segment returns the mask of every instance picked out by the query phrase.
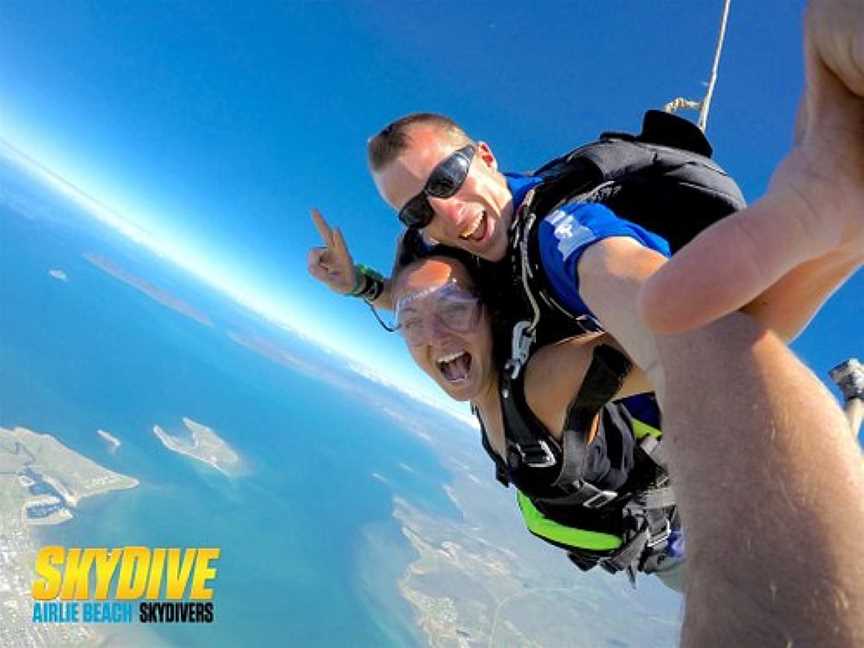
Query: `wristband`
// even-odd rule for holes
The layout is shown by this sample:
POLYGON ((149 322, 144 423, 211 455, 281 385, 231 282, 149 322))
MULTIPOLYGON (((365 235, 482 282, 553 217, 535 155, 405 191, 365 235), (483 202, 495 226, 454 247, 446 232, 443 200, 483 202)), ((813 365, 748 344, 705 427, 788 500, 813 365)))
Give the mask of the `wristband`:
POLYGON ((384 287, 384 283, 383 278, 373 277, 369 277, 369 284, 367 290, 361 295, 364 300, 371 304, 376 301, 383 291, 384 287))
POLYGON ((368 278, 366 274, 362 272, 360 265, 355 265, 354 270, 354 274, 355 278, 354 285, 348 295, 354 297, 360 297, 368 288, 368 278))
POLYGON ((370 267, 358 263, 355 267, 355 286, 349 294, 355 297, 359 297, 370 303, 374 302, 380 295, 384 288, 384 279, 382 275, 370 267))

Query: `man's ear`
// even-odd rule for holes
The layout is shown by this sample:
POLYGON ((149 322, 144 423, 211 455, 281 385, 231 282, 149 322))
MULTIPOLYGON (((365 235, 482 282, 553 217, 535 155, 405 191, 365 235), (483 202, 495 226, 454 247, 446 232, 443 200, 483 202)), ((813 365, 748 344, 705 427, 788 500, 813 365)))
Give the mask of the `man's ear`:
POLYGON ((479 141, 477 145, 477 150, 476 154, 487 166, 493 170, 498 170, 497 160, 491 149, 487 143, 483 141, 479 141))

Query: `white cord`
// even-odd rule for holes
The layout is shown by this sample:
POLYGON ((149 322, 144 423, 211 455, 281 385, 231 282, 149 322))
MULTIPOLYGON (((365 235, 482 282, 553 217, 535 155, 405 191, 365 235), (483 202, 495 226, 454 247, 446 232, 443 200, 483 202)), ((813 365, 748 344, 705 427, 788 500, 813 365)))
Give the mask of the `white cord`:
POLYGON ((714 59, 710 78, 706 94, 702 102, 699 118, 698 125, 703 132, 706 130, 709 110, 717 79, 720 60, 725 37, 731 0, 725 0, 720 29, 716 46, 714 59))
POLYGON ((665 112, 673 113, 681 109, 699 110, 698 126, 704 133, 707 127, 707 120, 718 76, 719 65, 723 47, 731 2, 731 0, 724 0, 724 5, 711 73, 705 96, 701 101, 690 100, 683 97, 679 97, 668 103, 663 108, 665 112))

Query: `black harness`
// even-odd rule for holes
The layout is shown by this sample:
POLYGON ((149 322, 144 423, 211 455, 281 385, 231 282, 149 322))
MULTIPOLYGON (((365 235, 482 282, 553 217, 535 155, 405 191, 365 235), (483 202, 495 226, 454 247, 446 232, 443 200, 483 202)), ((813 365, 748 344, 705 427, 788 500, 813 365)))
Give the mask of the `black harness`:
MULTIPOLYGON (((611 403, 631 365, 626 357, 611 347, 603 346, 596 349, 582 387, 569 408, 560 445, 550 434, 529 408, 524 396, 524 373, 514 377, 504 373, 499 384, 506 444, 506 462, 493 451, 483 430, 483 446, 496 465, 496 477, 505 487, 513 482, 545 517, 565 526, 615 535, 623 539, 623 545, 614 552, 598 552, 541 538, 567 550, 571 561, 585 571, 599 564, 612 573, 626 570, 633 581, 637 571, 651 571, 663 560, 675 512, 675 500, 665 468, 660 446, 652 436, 632 448, 633 464, 615 467, 626 476, 616 491, 593 483, 588 456, 601 438, 608 444, 632 443, 633 421, 630 413, 622 403, 611 403), (599 429, 593 443, 589 445, 589 436, 596 419, 599 429)), ((628 454, 619 447, 614 455, 628 454)))
POLYGON ((519 373, 535 343, 542 345, 576 335, 602 331, 601 324, 589 315, 576 316, 556 300, 541 265, 536 224, 548 214, 565 204, 577 202, 595 202, 605 204, 617 215, 641 226, 669 241, 673 254, 711 224, 747 205, 736 183, 710 157, 712 149, 704 135, 691 121, 659 111, 647 111, 641 134, 603 133, 598 141, 581 147, 544 165, 531 175, 543 178, 543 182, 529 191, 514 217, 510 232, 509 277, 505 290, 510 299, 500 298, 501 314, 512 328, 509 372, 519 373))
POLYGON ((572 561, 583 570, 599 564, 612 573, 625 569, 633 580, 637 571, 653 571, 664 558, 671 524, 677 523, 677 513, 660 443, 649 436, 636 448, 636 463, 625 487, 618 491, 599 488, 584 479, 589 433, 596 418, 623 433, 632 433, 633 425, 626 408, 609 403, 621 386, 631 366, 626 357, 607 346, 597 349, 580 391, 570 407, 560 447, 534 418, 525 402, 522 370, 534 348, 566 338, 604 330, 591 315, 576 316, 556 300, 540 265, 536 224, 549 213, 570 202, 600 202, 617 214, 667 239, 674 253, 705 228, 747 205, 737 185, 710 157, 713 150, 700 129, 687 120, 659 111, 647 112, 641 134, 605 133, 597 140, 550 162, 532 174, 544 179, 527 194, 514 217, 510 233, 510 276, 495 315, 505 321, 510 335, 510 355, 502 375, 500 387, 507 451, 506 464, 492 452, 484 433, 484 446, 496 462, 496 477, 507 486, 515 472, 532 472, 545 483, 545 489, 530 496, 532 502, 544 515, 562 524, 595 530, 616 531, 625 543, 614 553, 601 553, 565 546, 572 561))

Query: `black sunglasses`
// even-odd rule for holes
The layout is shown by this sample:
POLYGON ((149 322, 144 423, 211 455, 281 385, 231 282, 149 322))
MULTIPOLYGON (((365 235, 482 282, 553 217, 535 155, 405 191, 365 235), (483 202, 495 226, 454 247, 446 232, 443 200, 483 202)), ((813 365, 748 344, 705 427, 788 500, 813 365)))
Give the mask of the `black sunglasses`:
POLYGON ((422 191, 407 202, 399 211, 398 218, 408 228, 420 229, 427 226, 432 220, 434 216, 434 212, 426 197, 431 196, 439 198, 450 198, 458 192, 467 177, 476 149, 473 143, 457 150, 438 164, 431 173, 422 191))

